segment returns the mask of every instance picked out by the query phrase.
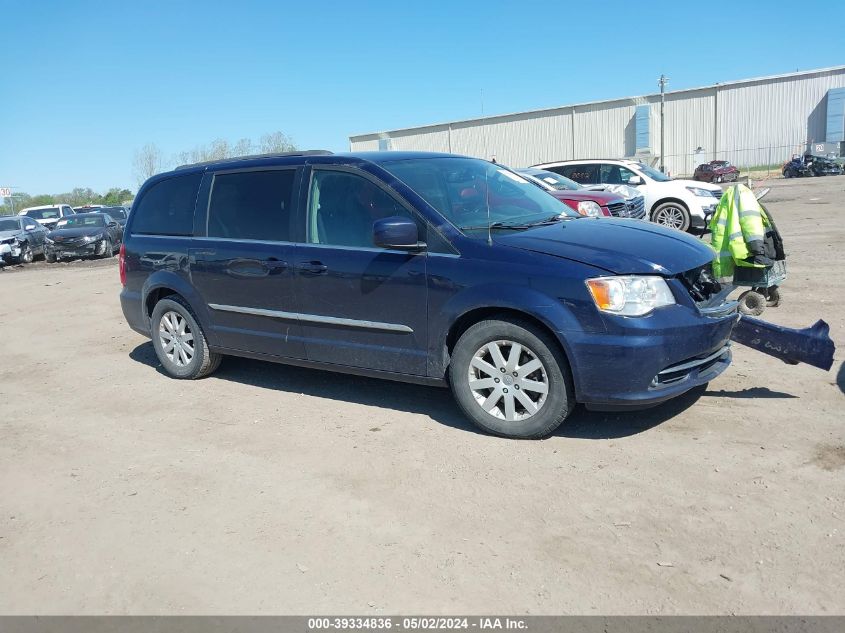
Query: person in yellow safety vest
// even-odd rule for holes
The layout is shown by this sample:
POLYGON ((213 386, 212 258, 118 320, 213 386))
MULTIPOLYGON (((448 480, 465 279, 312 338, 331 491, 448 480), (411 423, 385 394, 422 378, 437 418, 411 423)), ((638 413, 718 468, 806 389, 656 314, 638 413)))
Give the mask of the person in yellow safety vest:
POLYGON ((710 221, 711 245, 716 252, 716 257, 713 263, 713 275, 718 279, 732 277, 735 266, 761 268, 773 266, 771 246, 767 248, 766 239, 773 227, 772 221, 751 190, 744 185, 738 184, 726 189, 710 221))

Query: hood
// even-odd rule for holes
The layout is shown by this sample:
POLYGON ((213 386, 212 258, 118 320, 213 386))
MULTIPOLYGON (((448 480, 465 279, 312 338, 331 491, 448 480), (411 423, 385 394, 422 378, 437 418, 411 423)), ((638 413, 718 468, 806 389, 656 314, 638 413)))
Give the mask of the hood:
POLYGON ((718 185, 714 185, 710 183, 699 181, 683 179, 674 179, 668 182, 686 187, 694 187, 711 191, 718 191, 721 196, 722 189, 718 185))
POLYGON ((499 235, 494 238, 496 243, 516 248, 563 258, 600 268, 616 274, 656 274, 672 276, 706 264, 713 259, 714 253, 708 245, 685 233, 638 220, 607 218, 579 218, 517 232, 499 235))
POLYGON ((93 236, 101 234, 105 231, 105 227, 95 227, 90 227, 61 228, 50 232, 49 237, 55 241, 60 241, 85 236, 93 236))
POLYGON ((0 231, 0 240, 3 240, 14 237, 20 237, 23 232, 22 230, 8 230, 4 231, 0 231))
POLYGON ((642 195, 638 189, 627 185, 617 184, 598 184, 596 185, 585 185, 585 188, 592 191, 606 191, 612 193, 618 194, 627 200, 637 197, 642 195))
POLYGON ((559 200, 586 201, 595 201, 601 206, 606 206, 615 203, 625 203, 624 198, 618 194, 592 190, 553 190, 548 192, 559 200))

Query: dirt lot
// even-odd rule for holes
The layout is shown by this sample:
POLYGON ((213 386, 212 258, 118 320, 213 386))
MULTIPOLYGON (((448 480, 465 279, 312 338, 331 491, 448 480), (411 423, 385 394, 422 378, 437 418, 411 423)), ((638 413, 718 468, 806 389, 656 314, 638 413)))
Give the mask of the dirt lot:
POLYGON ((150 343, 127 328, 121 315, 116 260, 0 270, 0 613, 299 613, 371 613, 844 614, 845 610, 845 325, 844 311, 845 177, 802 181, 776 181, 769 201, 786 239, 791 276, 783 288, 784 304, 763 316, 781 324, 804 327, 824 317, 840 347, 833 371, 787 366, 751 350, 736 347, 734 366, 706 389, 654 410, 620 416, 577 411, 551 439, 533 442, 508 441, 478 434, 463 420, 448 392, 229 358, 214 377, 196 382, 171 381, 160 372, 150 343))

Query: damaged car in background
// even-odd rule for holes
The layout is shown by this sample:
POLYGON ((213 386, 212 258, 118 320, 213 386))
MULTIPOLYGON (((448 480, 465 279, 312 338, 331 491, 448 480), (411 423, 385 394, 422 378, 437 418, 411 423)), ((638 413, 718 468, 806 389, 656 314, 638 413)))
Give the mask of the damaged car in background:
POLYGON ((44 254, 47 230, 33 219, 27 216, 11 216, 9 217, 0 217, 0 258, 3 264, 31 263, 35 256, 44 254))
POLYGON ((536 168, 515 169, 514 171, 546 191, 583 215, 599 215, 599 213, 584 213, 581 208, 592 203, 600 207, 605 216, 645 219, 645 206, 644 197, 636 188, 625 185, 596 185, 584 186, 557 173, 536 168))
POLYGON ((122 241, 123 231, 117 222, 110 216, 104 213, 84 213, 69 217, 59 222, 58 227, 47 236, 45 257, 48 262, 53 262, 65 258, 73 258, 91 256, 112 257, 122 241))

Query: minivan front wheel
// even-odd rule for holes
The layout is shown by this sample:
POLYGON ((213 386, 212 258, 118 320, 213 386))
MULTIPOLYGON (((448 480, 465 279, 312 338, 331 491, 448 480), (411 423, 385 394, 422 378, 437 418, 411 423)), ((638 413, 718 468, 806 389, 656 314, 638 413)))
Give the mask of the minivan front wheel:
POLYGON ((475 424, 487 432, 506 437, 532 439, 547 436, 560 425, 574 406, 568 367, 558 347, 548 335, 529 323, 502 319, 482 321, 469 328, 456 343, 450 364, 449 377, 453 393, 461 409, 475 424))
POLYGON ((652 214, 652 221, 657 224, 682 231, 688 231, 690 224, 690 217, 689 212, 683 204, 671 201, 662 204, 657 207, 652 214))
POLYGON ((151 330, 153 346, 164 370, 172 377, 182 379, 195 379, 204 377, 216 370, 220 363, 220 355, 209 351, 206 339, 202 330, 186 302, 179 297, 171 296, 158 302, 153 311, 151 319, 151 330))

